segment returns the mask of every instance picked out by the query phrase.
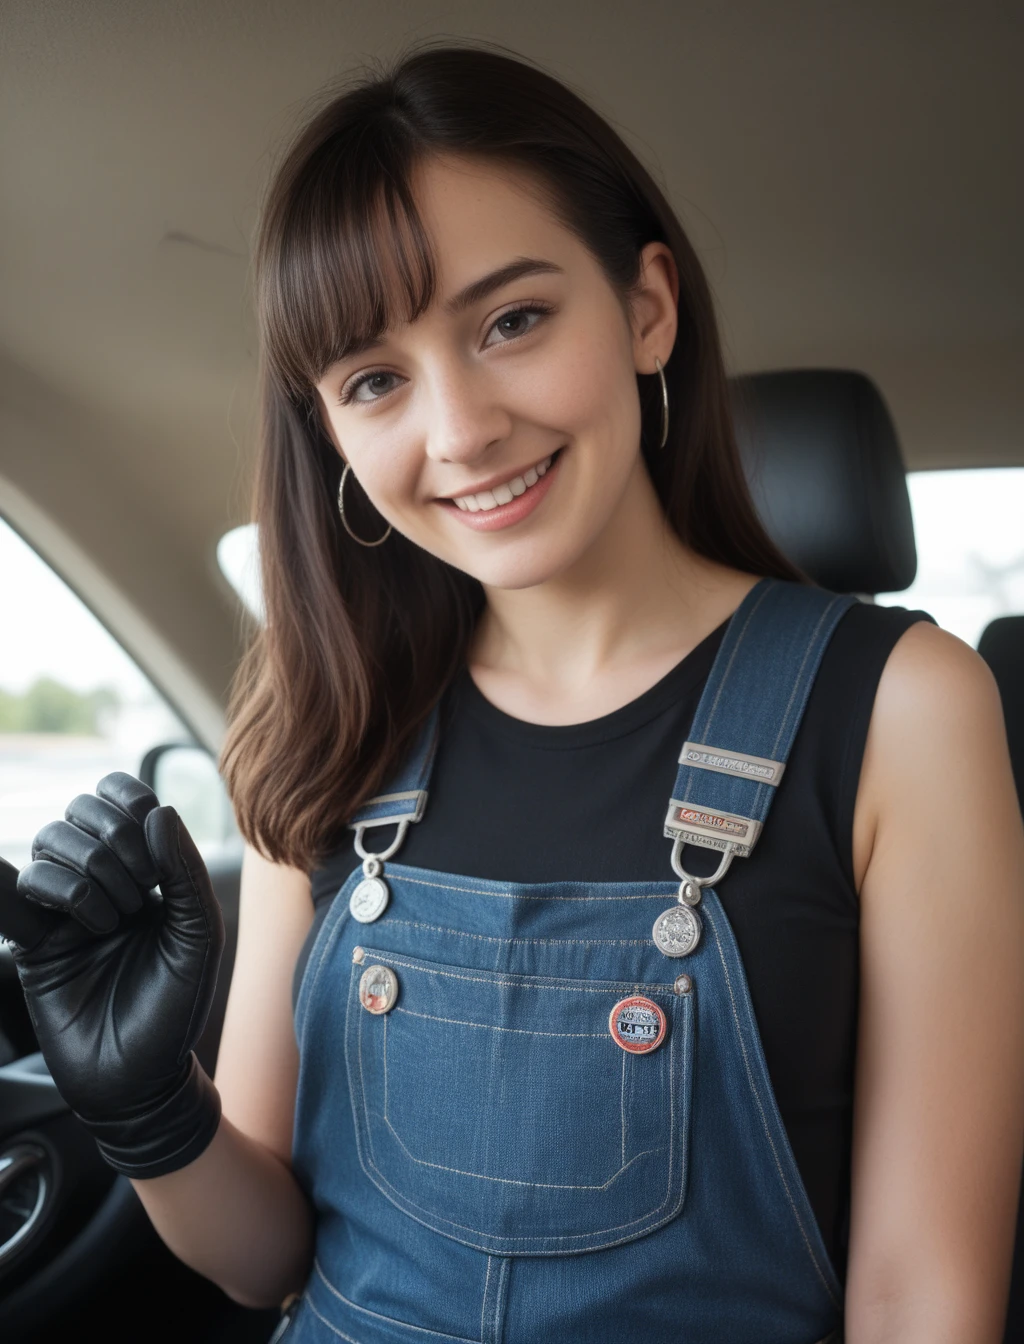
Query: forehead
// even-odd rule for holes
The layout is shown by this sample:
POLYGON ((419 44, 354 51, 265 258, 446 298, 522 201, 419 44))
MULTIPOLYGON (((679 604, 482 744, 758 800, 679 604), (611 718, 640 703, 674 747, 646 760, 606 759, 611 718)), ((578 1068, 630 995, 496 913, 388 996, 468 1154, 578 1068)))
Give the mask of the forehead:
POLYGON ((411 179, 417 210, 431 246, 437 270, 436 304, 469 282, 517 256, 546 257, 566 269, 586 251, 557 215, 556 208, 539 178, 516 166, 449 157, 427 159, 417 166, 411 179))

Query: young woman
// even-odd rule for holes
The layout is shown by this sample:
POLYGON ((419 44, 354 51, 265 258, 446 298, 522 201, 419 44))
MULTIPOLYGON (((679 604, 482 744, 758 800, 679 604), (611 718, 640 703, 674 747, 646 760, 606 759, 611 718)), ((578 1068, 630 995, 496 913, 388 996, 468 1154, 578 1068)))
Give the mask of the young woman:
POLYGON ((262 326, 264 439, 257 508, 268 619, 239 679, 223 765, 246 841, 238 951, 214 1086, 190 1054, 211 995, 222 935, 204 867, 174 813, 128 776, 110 776, 44 832, 4 916, 46 1057, 64 1094, 135 1188, 169 1247, 243 1304, 292 1304, 289 1341, 739 1341, 996 1344, 1001 1335, 1024 1122, 1024 845, 995 688, 977 655, 924 619, 825 593, 804 582, 758 525, 738 463, 711 298, 698 261, 664 195, 616 133, 576 95, 528 63, 488 48, 422 49, 334 99, 306 126, 275 175, 257 240, 256 297, 262 326))

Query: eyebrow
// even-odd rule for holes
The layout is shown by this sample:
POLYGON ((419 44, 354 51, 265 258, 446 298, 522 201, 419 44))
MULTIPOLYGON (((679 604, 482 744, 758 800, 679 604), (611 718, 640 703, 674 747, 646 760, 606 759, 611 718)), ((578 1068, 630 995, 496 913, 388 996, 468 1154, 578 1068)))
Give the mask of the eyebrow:
POLYGON ((445 311, 454 316, 481 301, 500 288, 528 275, 552 273, 564 274, 563 268, 552 262, 536 258, 520 257, 470 283, 444 304, 445 311))
MULTIPOLYGON (((565 274, 564 268, 550 261, 538 258, 519 257, 473 281, 444 303, 444 311, 452 316, 456 316, 488 297, 492 293, 517 280, 530 275, 545 274, 565 274)), ((383 343, 385 332, 380 337, 358 341, 344 351, 338 358, 346 360, 359 356, 383 343)))

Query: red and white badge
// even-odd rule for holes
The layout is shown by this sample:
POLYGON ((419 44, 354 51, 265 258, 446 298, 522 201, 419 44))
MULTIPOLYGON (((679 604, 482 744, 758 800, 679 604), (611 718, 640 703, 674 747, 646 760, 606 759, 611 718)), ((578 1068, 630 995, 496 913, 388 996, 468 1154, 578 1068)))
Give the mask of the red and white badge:
POLYGON ((609 1028, 611 1036, 621 1048, 630 1053, 639 1054, 650 1053, 661 1045, 667 1033, 667 1020, 664 1012, 654 1001, 642 996, 631 996, 621 1000, 612 1008, 609 1018, 609 1028))

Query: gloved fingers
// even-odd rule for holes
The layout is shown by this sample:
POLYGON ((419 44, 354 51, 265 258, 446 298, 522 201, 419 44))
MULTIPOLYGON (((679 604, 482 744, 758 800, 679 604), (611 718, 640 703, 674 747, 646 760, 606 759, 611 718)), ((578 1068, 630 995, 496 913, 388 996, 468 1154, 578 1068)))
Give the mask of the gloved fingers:
POLYGON ((144 826, 147 814, 160 804, 157 796, 153 790, 136 778, 124 772, 112 772, 103 777, 96 786, 95 792, 99 797, 117 808, 138 823, 139 827, 144 826))
POLYGON ((224 942, 223 918, 204 862, 192 838, 173 807, 165 806, 153 809, 146 818, 145 829, 147 843, 159 876, 167 923, 180 933, 206 939, 218 958, 224 942))
POLYGON ((18 891, 18 869, 0 857, 0 935, 12 941, 25 951, 30 951, 52 930, 55 920, 18 891))
POLYGON ((72 800, 65 812, 65 819, 102 843, 114 854, 137 885, 148 890, 157 884, 158 878, 145 839, 142 821, 137 820, 120 807, 93 794, 81 794, 72 800))
POLYGON ((73 870, 103 892, 113 906, 125 914, 135 913, 142 907, 142 893, 112 850, 94 836, 67 821, 61 820, 48 823, 38 833, 33 841, 32 852, 33 859, 48 859, 73 870))
POLYGON ((63 864, 45 859, 36 859, 25 867, 18 876, 17 885, 18 893, 29 902, 34 902, 48 911, 71 916, 90 932, 101 935, 112 932, 119 924, 118 912, 103 891, 82 875, 63 864))

